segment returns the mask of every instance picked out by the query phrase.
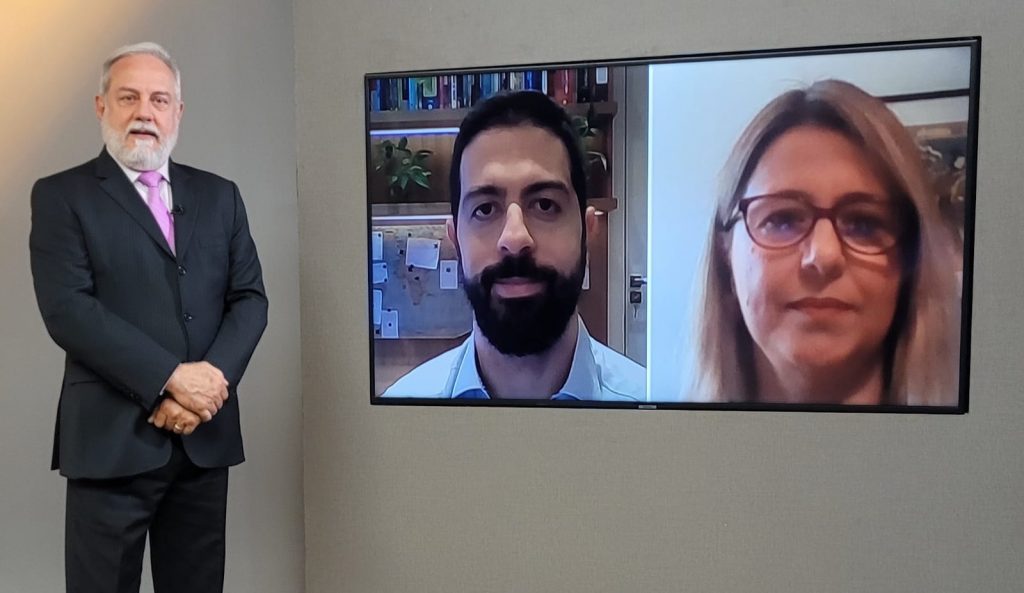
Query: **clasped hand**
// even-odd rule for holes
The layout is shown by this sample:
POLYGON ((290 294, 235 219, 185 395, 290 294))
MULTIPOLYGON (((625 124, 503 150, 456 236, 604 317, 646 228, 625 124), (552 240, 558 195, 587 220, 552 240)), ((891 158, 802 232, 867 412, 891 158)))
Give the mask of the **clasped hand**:
POLYGON ((191 434, 201 422, 200 417, 184 408, 173 399, 169 397, 163 399, 153 414, 149 417, 148 422, 159 428, 163 428, 178 434, 187 435, 191 434))
POLYGON ((200 422, 209 422, 222 407, 228 396, 228 383, 222 372, 208 362, 201 361, 179 364, 168 381, 164 392, 168 395, 149 419, 151 423, 160 428, 166 427, 182 434, 190 434, 200 422))

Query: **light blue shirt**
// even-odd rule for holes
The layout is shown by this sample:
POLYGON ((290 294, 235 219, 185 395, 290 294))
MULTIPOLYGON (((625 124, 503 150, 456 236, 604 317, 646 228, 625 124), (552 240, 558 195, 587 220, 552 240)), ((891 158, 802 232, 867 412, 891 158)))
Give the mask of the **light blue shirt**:
MULTIPOLYGON (((579 320, 579 330, 570 370, 564 385, 554 395, 537 397, 537 399, 645 402, 646 371, 642 366, 593 339, 586 330, 583 323, 579 320)), ((462 344, 423 363, 399 379, 383 393, 383 397, 491 399, 477 369, 474 337, 472 333, 462 344)))

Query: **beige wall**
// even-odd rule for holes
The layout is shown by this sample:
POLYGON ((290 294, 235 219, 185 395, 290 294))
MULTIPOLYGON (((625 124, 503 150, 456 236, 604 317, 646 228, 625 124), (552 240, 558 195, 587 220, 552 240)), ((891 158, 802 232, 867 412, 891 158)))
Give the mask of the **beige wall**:
POLYGON ((660 592, 1017 591, 1024 579, 1020 550, 1024 542, 1024 367, 1019 340, 1023 334, 1021 254, 1024 250, 1021 150, 1024 73, 1020 65, 1024 16, 1018 2, 760 0, 705 3, 647 0, 570 3, 533 0, 346 3, 294 0, 302 284, 307 590, 312 593, 345 592, 505 591, 660 592), (983 46, 971 407, 967 416, 370 407, 367 358, 362 77, 365 72, 664 55, 680 53, 926 38, 983 34, 983 46))
MULTIPOLYGON (((295 185, 294 120, 294 58, 291 4, 272 0, 165 1, 155 2, 47 0, 7 0, 0 11, 0 75, 4 83, 0 109, 0 188, 0 361, 0 593, 54 592, 63 590, 63 480, 48 468, 63 357, 46 334, 34 302, 28 263, 29 191, 34 179, 93 158, 102 146, 92 107, 100 63, 111 50, 125 43, 151 38, 167 46, 182 67, 186 108, 176 160, 214 171, 237 181, 247 205, 253 234, 262 258, 271 305, 268 329, 241 386, 242 414, 248 461, 230 473, 226 590, 250 593, 292 593, 303 589, 302 469, 297 209, 295 185)), ((147 567, 144 591, 151 591, 147 567)))
POLYGON ((233 471, 229 507, 228 592, 287 592, 303 590, 303 504, 305 499, 306 589, 317 592, 638 591, 1016 591, 1024 577, 1019 550, 1024 541, 1024 366, 1018 339, 1024 332, 1020 255, 1024 250, 1021 151, 1024 121, 1017 113, 1024 86, 1019 60, 1024 15, 1016 3, 984 0, 973 3, 871 0, 827 4, 773 0, 696 5, 648 0, 564 5, 536 0, 516 2, 338 3, 296 0, 293 6, 275 0, 155 3, 10 0, 0 21, 0 71, 6 84, 0 111, 0 182, 5 189, 0 205, 0 499, 0 593, 61 590, 63 482, 47 468, 61 357, 42 327, 32 298, 27 256, 28 192, 33 179, 90 158, 101 147, 91 111, 97 64, 109 50, 124 42, 150 37, 167 45, 183 65, 187 109, 176 159, 237 179, 246 199, 271 298, 271 323, 242 388, 248 462, 233 471), (365 326, 365 239, 361 75, 368 71, 489 65, 949 36, 984 35, 978 194, 971 412, 963 417, 662 411, 388 408, 369 406, 365 326), (301 259, 302 379, 300 392, 298 255, 301 259), (297 124, 300 202, 295 204, 295 120, 297 124))

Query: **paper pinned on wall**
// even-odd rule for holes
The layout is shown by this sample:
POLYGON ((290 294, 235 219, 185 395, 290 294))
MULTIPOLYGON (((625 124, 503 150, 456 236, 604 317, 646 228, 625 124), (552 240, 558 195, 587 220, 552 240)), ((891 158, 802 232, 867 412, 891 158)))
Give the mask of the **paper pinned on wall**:
POLYGON ((416 237, 410 237, 407 242, 406 249, 406 265, 426 269, 437 269, 440 255, 440 240, 416 237))
POLYGON ((375 288, 372 292, 373 316, 373 325, 381 325, 382 309, 382 303, 383 291, 375 288))
POLYGON ((388 280, 388 273, 387 264, 383 262, 379 263, 374 263, 372 267, 372 272, 373 284, 377 284, 385 282, 388 280))
POLYGON ((380 330, 382 338, 393 339, 397 339, 399 336, 398 319, 398 310, 384 310, 381 314, 381 326, 380 330))
POLYGON ((452 290, 458 288, 458 274, 457 272, 458 260, 441 260, 440 265, 440 288, 444 290, 452 290))
POLYGON ((371 260, 383 260, 383 232, 379 231, 375 231, 371 233, 371 260))

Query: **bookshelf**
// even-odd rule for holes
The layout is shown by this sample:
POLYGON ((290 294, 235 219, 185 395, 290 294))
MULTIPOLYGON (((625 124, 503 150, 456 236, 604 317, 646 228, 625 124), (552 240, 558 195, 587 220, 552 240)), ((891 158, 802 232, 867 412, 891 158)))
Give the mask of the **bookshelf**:
MULTIPOLYGON (((369 130, 374 131, 417 130, 417 129, 444 128, 453 129, 458 127, 469 112, 470 108, 440 108, 436 109, 411 111, 402 110, 372 111, 369 115, 369 130)), ((614 101, 594 102, 593 104, 598 124, 615 116, 618 110, 618 105, 614 101)), ((590 103, 575 103, 564 106, 570 116, 586 116, 590 103)))

